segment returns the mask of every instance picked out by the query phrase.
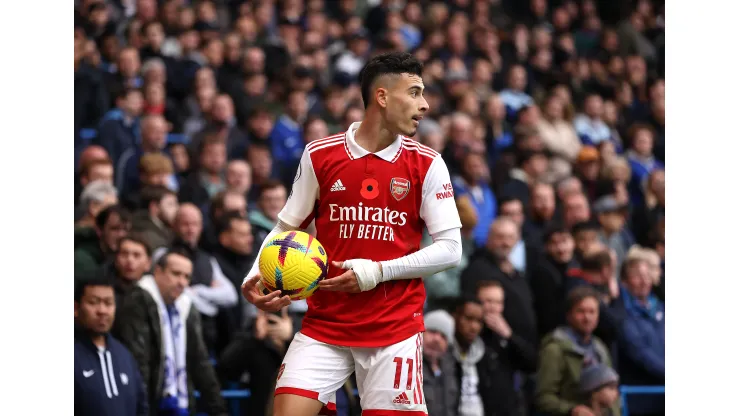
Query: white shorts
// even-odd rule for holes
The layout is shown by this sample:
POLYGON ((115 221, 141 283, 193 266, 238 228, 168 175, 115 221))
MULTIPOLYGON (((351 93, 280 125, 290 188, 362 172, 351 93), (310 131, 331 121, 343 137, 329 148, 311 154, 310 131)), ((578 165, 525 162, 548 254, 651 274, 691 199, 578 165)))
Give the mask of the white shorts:
POLYGON ((279 370, 275 394, 293 394, 315 399, 325 404, 320 414, 332 415, 336 413, 336 391, 342 387, 351 374, 355 371, 363 416, 427 416, 427 411, 423 393, 422 358, 422 333, 417 334, 405 340, 387 347, 371 348, 345 347, 331 345, 310 338, 300 332, 295 335, 279 370))

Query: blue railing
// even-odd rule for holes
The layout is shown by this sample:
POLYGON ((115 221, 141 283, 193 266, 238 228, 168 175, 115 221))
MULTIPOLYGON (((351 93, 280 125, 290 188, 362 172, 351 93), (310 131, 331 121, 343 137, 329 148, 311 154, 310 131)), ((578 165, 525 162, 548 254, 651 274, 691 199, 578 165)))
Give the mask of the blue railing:
POLYGON ((620 387, 620 391, 622 406, 622 416, 629 416, 629 412, 627 402, 627 395, 665 395, 665 386, 634 386, 624 385, 620 387))
MULTIPOLYGON (((187 135, 174 133, 169 133, 167 136, 167 144, 175 144, 177 143, 186 144, 190 141, 187 135)), ((84 142, 89 142, 93 140, 97 137, 97 130, 92 128, 86 128, 80 130, 79 137, 84 142)))

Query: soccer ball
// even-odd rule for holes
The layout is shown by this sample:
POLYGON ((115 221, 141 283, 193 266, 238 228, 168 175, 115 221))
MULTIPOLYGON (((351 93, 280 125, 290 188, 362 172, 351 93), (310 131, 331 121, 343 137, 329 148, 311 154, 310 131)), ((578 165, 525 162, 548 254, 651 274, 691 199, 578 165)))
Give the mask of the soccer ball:
POLYGON ((289 231, 279 234, 265 244, 258 261, 261 277, 260 282, 263 287, 259 288, 265 295, 277 289, 281 291, 281 296, 288 295, 293 300, 304 299, 312 295, 317 288, 320 281, 327 277, 328 269, 328 260, 326 252, 318 240, 305 232, 297 231, 289 231))

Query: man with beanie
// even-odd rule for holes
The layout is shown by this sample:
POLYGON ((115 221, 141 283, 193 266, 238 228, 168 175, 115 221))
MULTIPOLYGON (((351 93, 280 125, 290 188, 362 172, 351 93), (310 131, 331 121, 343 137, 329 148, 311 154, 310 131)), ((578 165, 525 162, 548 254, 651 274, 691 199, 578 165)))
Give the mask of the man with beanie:
POLYGON ((455 334, 452 346, 452 353, 457 362, 456 370, 457 378, 460 382, 460 396, 457 408, 459 416, 501 416, 518 414, 517 395, 514 389, 513 380, 501 369, 503 362, 495 351, 485 345, 480 336, 483 325, 483 307, 477 299, 473 297, 461 299, 455 309, 455 334))
POLYGON ((426 330, 423 337, 423 378, 424 382, 423 389, 429 416, 456 416, 459 393, 458 380, 455 376, 455 361, 450 352, 449 347, 453 341, 454 331, 454 321, 451 315, 442 309, 427 313, 424 317, 424 323, 426 330))
POLYGON ((588 408, 594 416, 618 416, 614 412, 613 407, 618 404, 619 398, 619 387, 618 389, 619 378, 616 372, 611 368, 605 365, 597 364, 583 370, 579 384, 580 391, 588 398, 588 408))

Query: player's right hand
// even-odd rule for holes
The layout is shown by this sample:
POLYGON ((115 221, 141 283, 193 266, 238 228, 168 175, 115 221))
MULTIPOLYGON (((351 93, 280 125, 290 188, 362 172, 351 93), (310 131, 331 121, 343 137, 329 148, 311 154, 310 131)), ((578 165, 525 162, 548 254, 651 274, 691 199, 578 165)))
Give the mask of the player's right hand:
POLYGON ((281 292, 278 290, 272 292, 264 296, 258 289, 257 284, 259 282, 260 276, 256 275, 244 282, 242 286, 242 293, 245 298, 259 309, 268 312, 275 312, 279 311, 283 308, 289 306, 291 302, 290 297, 286 295, 281 297, 281 292))

